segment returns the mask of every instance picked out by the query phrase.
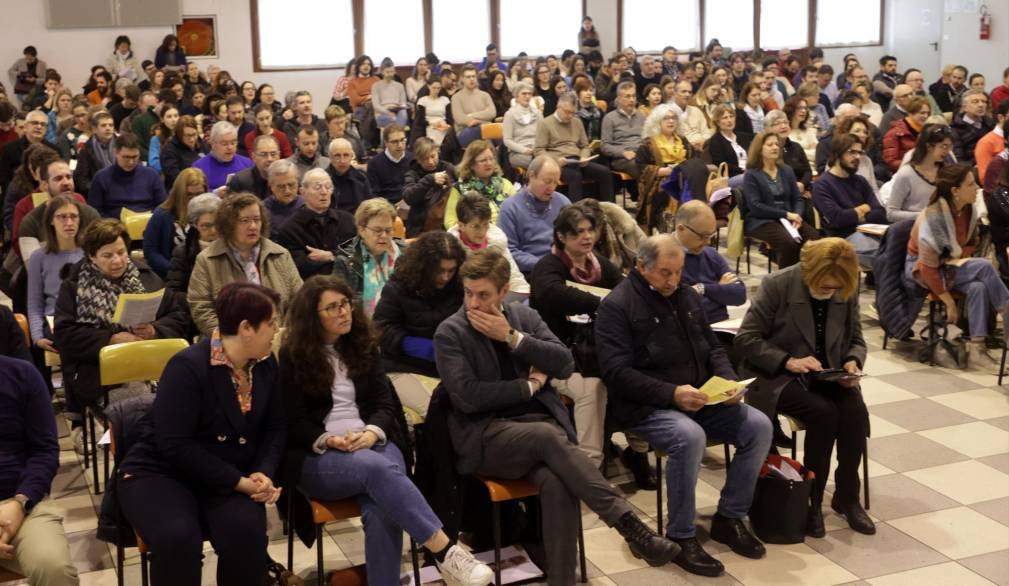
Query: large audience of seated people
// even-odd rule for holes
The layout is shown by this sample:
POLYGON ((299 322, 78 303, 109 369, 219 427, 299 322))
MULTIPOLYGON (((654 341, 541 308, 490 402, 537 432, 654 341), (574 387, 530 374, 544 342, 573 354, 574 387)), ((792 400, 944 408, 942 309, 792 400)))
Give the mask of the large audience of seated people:
POLYGON ((936 82, 884 55, 874 75, 850 53, 836 73, 821 49, 731 52, 714 40, 703 52, 638 55, 632 48, 603 56, 591 18, 585 17, 575 52, 504 60, 493 43, 481 59, 454 65, 429 52, 408 69, 363 54, 349 61, 326 104, 302 89, 235 81, 226 70, 189 60, 174 34, 143 61, 124 34, 77 91, 29 45, 10 69, 10 92, 0 83, 0 181, 4 252, 0 288, 27 319, 27 345, 7 308, 0 309, 0 421, 0 566, 18 570, 33 584, 79 584, 50 493, 60 450, 52 418, 53 356, 57 355, 74 449, 85 450, 84 420, 104 417, 99 355, 109 345, 178 337, 194 343, 169 360, 134 440, 120 455, 108 496, 151 550, 154 584, 200 585, 204 538, 217 552, 217 584, 262 584, 268 567, 265 506, 279 502, 307 546, 315 539, 306 499, 359 499, 369 584, 399 584, 404 531, 454 583, 483 586, 494 576, 460 541, 486 530, 463 510, 481 510, 458 476, 530 481, 542 501, 542 566, 551 585, 574 585, 581 502, 624 538, 631 553, 654 567, 672 563, 693 574, 719 577, 725 569, 699 542, 695 487, 707 440, 736 448, 707 535, 743 557, 762 559, 767 550, 746 522, 763 463, 785 439, 777 422, 780 413, 805 424, 804 465, 816 475, 804 518, 806 536, 824 538, 823 499, 835 445, 838 463, 831 506, 860 534, 876 533, 858 498, 868 416, 858 385, 867 357, 858 295, 863 286, 896 287, 910 300, 938 302, 947 324, 960 324, 970 369, 997 375, 1009 299, 1009 67, 995 89, 961 65, 946 66, 936 82), (643 491, 657 489, 651 451, 665 456, 667 524, 657 532, 645 524, 605 477, 606 462, 617 456, 643 491), (751 292, 730 266, 744 246, 760 246, 776 269, 751 292), (164 293, 145 323, 121 324, 116 310, 123 294, 164 293), (714 405, 699 389, 714 375, 733 381, 756 376, 748 392, 714 405), (749 302, 737 334, 711 329, 749 302), (808 384, 806 375, 828 369, 842 375, 808 384), (130 236, 137 216, 147 223, 140 243, 130 236), (623 432, 629 447, 613 448, 614 432, 623 432), (415 446, 417 416, 427 429, 415 446))

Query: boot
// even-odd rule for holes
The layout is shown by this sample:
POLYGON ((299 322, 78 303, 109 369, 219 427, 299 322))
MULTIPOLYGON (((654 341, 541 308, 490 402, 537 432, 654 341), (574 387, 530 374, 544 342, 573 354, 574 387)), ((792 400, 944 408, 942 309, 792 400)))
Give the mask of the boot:
POLYGON ((654 470, 648 460, 648 456, 647 452, 637 452, 628 447, 621 453, 621 460, 625 466, 630 470, 639 489, 644 490, 657 490, 657 482, 654 470))
POLYGON ((819 502, 811 504, 807 516, 806 535, 816 538, 823 538, 825 535, 825 528, 821 505, 819 502))
POLYGON ((672 541, 659 535, 641 521, 639 517, 629 510, 618 520, 615 527, 628 544, 632 553, 636 558, 643 559, 651 566, 658 567, 666 564, 680 553, 680 547, 672 541))
POLYGON ((969 369, 983 372, 990 374, 998 375, 1000 368, 1000 360, 992 356, 986 346, 984 340, 977 341, 971 340, 968 346, 968 365, 969 369))

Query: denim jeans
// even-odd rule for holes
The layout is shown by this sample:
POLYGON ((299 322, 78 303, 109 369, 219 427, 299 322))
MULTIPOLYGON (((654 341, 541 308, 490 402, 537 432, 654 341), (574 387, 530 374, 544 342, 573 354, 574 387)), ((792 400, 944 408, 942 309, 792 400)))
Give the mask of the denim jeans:
POLYGON ((856 231, 845 239, 852 244, 858 256, 861 267, 872 268, 873 259, 876 255, 882 238, 856 231))
POLYGON ((300 488, 310 497, 325 500, 336 500, 358 495, 365 534, 365 552, 368 583, 373 585, 394 586, 399 584, 404 529, 416 542, 423 543, 432 538, 442 525, 412 481, 404 474, 405 464, 399 449, 392 443, 370 449, 351 452, 328 450, 320 455, 310 454, 305 460, 302 470, 300 488))
MULTIPOLYGON (((973 337, 985 337, 988 333, 988 307, 994 307, 996 311, 1002 311, 1009 302, 1009 290, 1001 280, 993 265, 985 258, 972 258, 960 267, 949 267, 953 272, 953 283, 947 283, 948 289, 965 294, 965 313, 968 321, 969 335, 973 337)), ((907 256, 904 275, 905 285, 908 281, 915 282, 913 271, 918 257, 907 256)))
POLYGON ((379 128, 383 128, 395 122, 401 126, 406 126, 407 122, 407 111, 405 110, 399 110, 394 113, 385 114, 379 113, 376 114, 376 123, 379 128))
POLYGON ((766 415, 747 405, 741 403, 733 405, 716 405, 704 407, 693 414, 671 409, 659 409, 630 429, 667 455, 666 473, 668 512, 667 536, 679 539, 695 536, 695 487, 707 439, 734 444, 736 448, 718 504, 718 513, 726 518, 740 519, 746 516, 751 504, 756 480, 770 449, 772 437, 772 425, 766 415))

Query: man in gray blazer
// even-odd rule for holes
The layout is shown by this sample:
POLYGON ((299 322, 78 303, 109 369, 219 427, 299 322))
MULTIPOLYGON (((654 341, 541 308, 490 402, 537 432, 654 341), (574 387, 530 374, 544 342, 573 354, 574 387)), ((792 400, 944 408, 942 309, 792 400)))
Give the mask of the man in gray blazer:
POLYGON ((503 479, 525 478, 537 486, 543 506, 543 530, 549 585, 574 584, 579 501, 586 503, 608 526, 615 526, 628 543, 632 554, 654 566, 666 565, 679 551, 678 546, 649 529, 614 491, 590 460, 576 446, 576 435, 560 396, 549 383, 550 378, 566 379, 573 372, 573 358, 568 348, 555 337, 534 309, 519 304, 503 305, 502 300, 507 293, 511 265, 497 250, 491 249, 474 252, 460 269, 464 290, 464 306, 439 326, 434 337, 436 363, 452 407, 449 417, 451 440, 458 457, 456 468, 460 474, 474 474, 503 479))

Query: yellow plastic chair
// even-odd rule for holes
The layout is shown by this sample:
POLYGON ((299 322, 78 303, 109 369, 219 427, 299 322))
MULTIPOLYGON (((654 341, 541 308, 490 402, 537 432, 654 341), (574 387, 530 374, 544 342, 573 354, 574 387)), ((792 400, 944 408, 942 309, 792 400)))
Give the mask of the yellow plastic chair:
POLYGON ((142 242, 145 230, 153 212, 134 212, 124 207, 122 208, 120 218, 126 228, 131 240, 137 242, 142 242))
MULTIPOLYGON (((169 359, 177 353, 189 346, 187 340, 175 338, 148 340, 109 345, 99 350, 100 385, 106 387, 141 381, 155 381, 159 379, 169 359)), ((90 440, 91 446, 93 480, 96 494, 101 494, 101 487, 98 476, 98 459, 97 440, 93 413, 89 409, 84 421, 85 438, 90 440), (90 426, 90 438, 86 434, 90 426)), ((109 470, 109 453, 107 448, 104 453, 105 467, 105 479, 107 483, 109 470)), ((108 406, 108 394, 106 390, 104 397, 104 405, 108 406)), ((85 452, 86 462, 89 455, 85 452)))
POLYGON ((486 140, 503 140, 503 123, 485 123, 480 125, 481 133, 481 139, 486 140))

